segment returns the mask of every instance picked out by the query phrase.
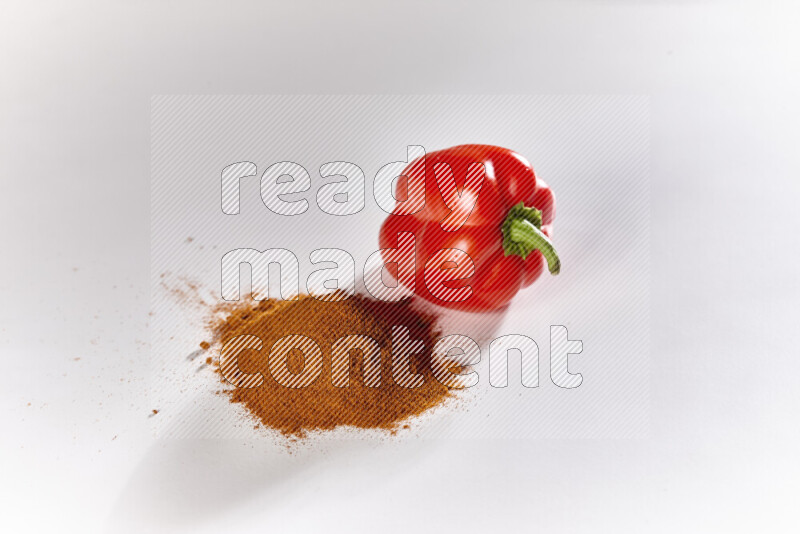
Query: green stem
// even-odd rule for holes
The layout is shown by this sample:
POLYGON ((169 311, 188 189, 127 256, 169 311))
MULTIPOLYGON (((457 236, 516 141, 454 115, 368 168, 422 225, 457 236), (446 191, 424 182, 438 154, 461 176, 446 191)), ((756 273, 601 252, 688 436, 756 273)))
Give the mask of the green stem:
POLYGON ((537 228, 530 222, 523 220, 517 220, 512 222, 510 232, 511 239, 524 247, 533 250, 539 250, 547 261, 549 271, 556 276, 560 271, 560 259, 552 243, 542 231, 537 228))
POLYGON ((560 259, 551 241, 541 230, 541 212, 534 208, 529 208, 520 203, 510 210, 502 226, 503 242, 504 251, 506 256, 514 254, 526 259, 529 254, 535 250, 539 250, 547 262, 550 273, 556 276, 560 271, 560 259))

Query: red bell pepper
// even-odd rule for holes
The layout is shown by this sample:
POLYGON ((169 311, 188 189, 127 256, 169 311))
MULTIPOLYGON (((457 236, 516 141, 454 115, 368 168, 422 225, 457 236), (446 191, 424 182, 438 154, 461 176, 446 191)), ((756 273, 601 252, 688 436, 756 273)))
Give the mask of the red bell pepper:
MULTIPOLYGON (((550 240, 555 212, 554 194, 544 182, 537 179, 529 162, 522 156, 508 149, 486 145, 462 145, 428 154, 410 163, 397 181, 395 192, 398 204, 382 225, 379 239, 382 251, 398 247, 398 235, 403 232, 413 233, 415 242, 415 261, 414 292, 422 298, 447 307, 475 311, 494 309, 507 305, 519 290, 535 281, 543 273, 545 261, 551 274, 559 274, 560 260, 550 240)), ((398 279, 398 267, 389 263, 388 254, 384 253, 387 271, 398 279)))

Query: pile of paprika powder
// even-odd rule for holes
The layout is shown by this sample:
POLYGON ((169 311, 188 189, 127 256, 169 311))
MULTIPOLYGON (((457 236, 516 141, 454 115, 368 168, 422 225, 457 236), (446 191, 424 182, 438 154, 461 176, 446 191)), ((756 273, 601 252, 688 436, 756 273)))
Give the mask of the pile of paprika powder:
MULTIPOLYGON (((266 349, 262 351, 248 350, 238 354, 238 367, 245 373, 261 373, 264 378, 262 385, 253 388, 226 387, 220 391, 234 403, 240 404, 262 425, 289 437, 304 437, 310 432, 348 426, 364 429, 380 429, 395 431, 408 423, 409 419, 440 405, 453 397, 453 392, 433 377, 431 366, 431 350, 439 338, 433 317, 414 308, 410 301, 392 302, 377 301, 358 295, 343 300, 325 301, 304 295, 295 300, 287 301, 270 299, 257 302, 248 301, 221 305, 222 318, 210 324, 213 340, 219 347, 240 335, 258 336, 266 349), (277 340, 290 335, 303 335, 313 340, 321 349, 323 356, 323 372, 310 384, 301 388, 290 388, 278 383, 269 373, 269 349, 277 340), (348 335, 366 335, 377 341, 381 352, 381 379, 378 387, 370 387, 365 382, 363 354, 355 349, 349 353, 350 375, 348 387, 336 387, 332 381, 331 348, 336 341, 348 335), (424 382, 419 388, 400 387, 392 378, 391 334, 393 325, 408 328, 411 338, 422 341, 426 349, 410 358, 411 372, 423 376, 424 382)), ((305 364, 303 353, 294 350, 287 359, 290 372, 301 373, 305 364)))

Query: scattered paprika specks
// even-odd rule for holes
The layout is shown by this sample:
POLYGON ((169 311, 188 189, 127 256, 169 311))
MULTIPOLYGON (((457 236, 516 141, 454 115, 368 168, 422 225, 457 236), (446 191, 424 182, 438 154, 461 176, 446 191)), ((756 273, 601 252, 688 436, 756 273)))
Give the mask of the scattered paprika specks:
POLYGON ((213 360, 212 357, 207 357, 205 361, 205 363, 209 365, 212 364, 213 360))
POLYGON ((207 350, 210 348, 210 344, 206 341, 202 341, 199 345, 201 349, 206 350, 207 350))

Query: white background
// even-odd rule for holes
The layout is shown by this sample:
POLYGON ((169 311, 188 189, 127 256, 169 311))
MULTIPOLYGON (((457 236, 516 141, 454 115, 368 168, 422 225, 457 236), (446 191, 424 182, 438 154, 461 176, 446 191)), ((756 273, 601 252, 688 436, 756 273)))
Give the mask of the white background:
POLYGON ((800 481, 796 342, 798 245, 796 197, 800 193, 798 39, 799 10, 793 2, 633 1, 541 2, 265 3, 247 2, 3 2, 0 14, 0 224, 2 231, 0 346, 5 374, 0 441, 0 525, 7 531, 300 531, 403 531, 693 532, 796 531, 793 509, 800 481), (274 454, 274 445, 251 440, 156 441, 147 394, 149 282, 149 96, 172 93, 442 93, 643 94, 651 96, 651 436, 636 440, 458 440, 334 443, 323 453, 274 454))

